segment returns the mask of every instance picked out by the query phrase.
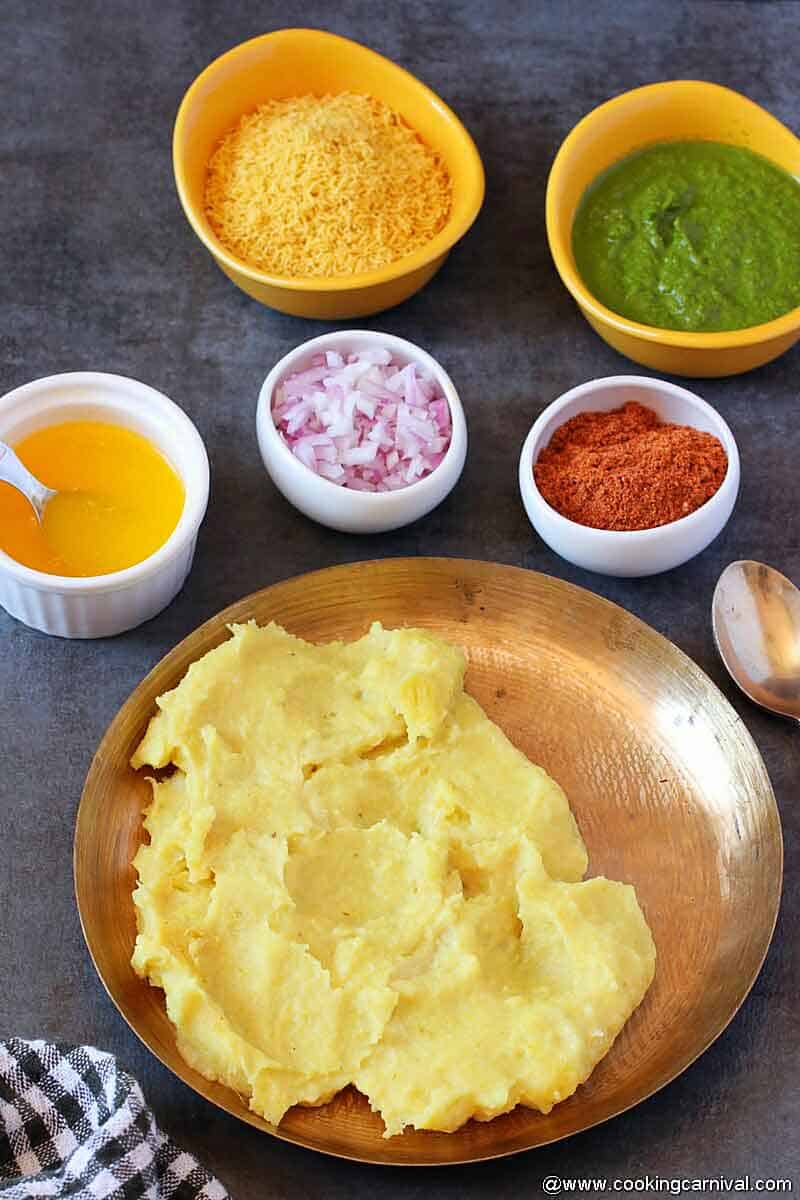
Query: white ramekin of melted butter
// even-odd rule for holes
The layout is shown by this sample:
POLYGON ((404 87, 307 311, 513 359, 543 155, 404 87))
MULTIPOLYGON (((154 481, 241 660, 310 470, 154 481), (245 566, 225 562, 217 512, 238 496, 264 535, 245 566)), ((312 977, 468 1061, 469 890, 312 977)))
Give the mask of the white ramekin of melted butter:
POLYGON ((205 447, 193 423, 179 407, 157 390, 131 379, 105 373, 83 372, 50 376, 22 386, 0 398, 0 439, 11 444, 30 471, 60 494, 47 509, 41 528, 24 498, 9 485, 0 483, 0 603, 10 615, 41 632, 69 638, 95 638, 116 635, 153 617, 171 601, 183 585, 192 563, 198 530, 206 510, 209 488, 209 467, 205 447))

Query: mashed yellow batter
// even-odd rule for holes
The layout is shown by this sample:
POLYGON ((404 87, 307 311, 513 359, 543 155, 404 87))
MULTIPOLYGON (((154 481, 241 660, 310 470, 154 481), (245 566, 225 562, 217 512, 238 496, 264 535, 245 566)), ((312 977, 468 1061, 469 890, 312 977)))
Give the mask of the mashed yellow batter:
POLYGON ((392 1136, 406 1127, 452 1131, 472 1116, 486 1120, 523 1102, 546 1113, 587 1078, 643 996, 653 976, 656 951, 632 887, 600 878, 582 882, 587 854, 564 794, 542 769, 529 762, 464 692, 462 651, 421 630, 372 628, 360 641, 316 646, 294 638, 277 626, 233 625, 231 639, 192 666, 178 687, 165 695, 131 764, 178 768, 168 779, 153 783, 153 801, 144 821, 151 840, 135 856, 138 933, 133 961, 136 971, 163 989, 181 1053, 195 1069, 249 1097, 250 1107, 276 1125, 292 1104, 321 1104, 351 1082, 367 1096, 392 1136))

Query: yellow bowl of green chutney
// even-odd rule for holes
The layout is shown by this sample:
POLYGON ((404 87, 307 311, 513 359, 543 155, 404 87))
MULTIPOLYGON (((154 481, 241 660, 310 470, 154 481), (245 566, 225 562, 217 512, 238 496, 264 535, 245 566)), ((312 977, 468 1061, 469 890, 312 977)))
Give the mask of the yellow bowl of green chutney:
MULTIPOLYGON (((730 375, 744 372, 778 357, 800 338, 800 301, 780 315, 738 328, 695 330, 668 326, 683 319, 678 309, 665 310, 664 325, 646 323, 641 314, 655 321, 660 307, 637 306, 635 252, 641 255, 642 269, 647 268, 647 239, 626 249, 629 271, 624 284, 630 306, 620 298, 620 305, 638 316, 624 315, 595 296, 576 263, 574 239, 581 254, 586 201, 629 162, 636 170, 662 143, 668 156, 683 153, 677 143, 722 143, 721 152, 762 163, 767 174, 752 185, 767 197, 774 191, 769 182, 770 163, 795 179, 782 178, 791 186, 800 176, 800 140, 771 114, 740 94, 722 86, 701 81, 683 80, 654 84, 629 91, 595 108, 575 126, 558 151, 548 179, 546 210, 548 240, 556 268, 590 325, 614 348, 635 361, 660 372, 697 377, 730 375)), ((793 258, 782 273, 770 270, 754 256, 751 280, 736 271, 737 285, 748 295, 731 297, 730 311, 717 318, 723 322, 746 319, 748 312, 764 312, 754 299, 764 290, 764 279, 778 290, 778 302, 792 295, 793 258)), ((731 260, 742 260, 736 221, 720 205, 720 225, 733 232, 736 244, 727 247, 731 260)), ((671 197, 662 195, 653 207, 654 241, 659 241, 659 222, 670 216, 671 197)), ((720 243, 712 235, 694 257, 701 259, 709 246, 717 254, 720 243)), ((784 248, 790 256, 800 251, 791 237, 784 248)), ((692 235, 690 216, 684 213, 683 226, 692 235)), ((774 262, 781 263, 782 245, 777 245, 774 262)), ((640 180, 647 184, 646 170, 639 170, 640 180)), ((681 208, 681 194, 676 194, 675 209, 681 208)), ((688 244, 690 268, 695 253, 688 244)), ((608 211, 596 219, 610 220, 608 211)))

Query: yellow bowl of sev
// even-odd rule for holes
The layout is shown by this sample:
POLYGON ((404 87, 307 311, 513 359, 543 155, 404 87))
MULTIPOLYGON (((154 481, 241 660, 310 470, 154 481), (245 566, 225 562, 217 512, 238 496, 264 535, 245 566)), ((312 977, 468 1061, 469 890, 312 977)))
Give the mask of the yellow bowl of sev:
POLYGON ((360 44, 317 29, 289 29, 266 34, 236 46, 210 64, 190 86, 180 105, 173 135, 173 163, 178 194, 189 223, 224 273, 247 294, 275 309, 300 317, 336 319, 370 315, 398 304, 424 286, 442 265, 450 249, 468 230, 480 210, 484 193, 484 173, 479 154, 467 130, 443 101, 407 71, 360 44), (350 274, 278 274, 255 267, 227 247, 216 233, 205 208, 209 162, 222 141, 243 117, 269 102, 312 96, 323 98, 344 93, 366 96, 394 111, 440 159, 452 181, 449 211, 443 226, 424 244, 379 268, 350 274))

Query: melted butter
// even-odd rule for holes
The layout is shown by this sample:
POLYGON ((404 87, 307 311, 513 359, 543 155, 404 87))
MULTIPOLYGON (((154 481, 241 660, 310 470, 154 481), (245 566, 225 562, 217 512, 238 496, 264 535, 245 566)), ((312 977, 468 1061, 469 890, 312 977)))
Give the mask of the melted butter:
POLYGON ((42 482, 60 493, 46 508, 42 527, 24 497, 8 484, 0 484, 0 548, 21 564, 46 573, 70 576, 94 576, 122 570, 151 556, 169 537, 178 523, 184 504, 184 490, 180 478, 161 453, 144 437, 120 426, 92 421, 74 421, 51 426, 31 434, 13 447, 21 460, 42 482))

